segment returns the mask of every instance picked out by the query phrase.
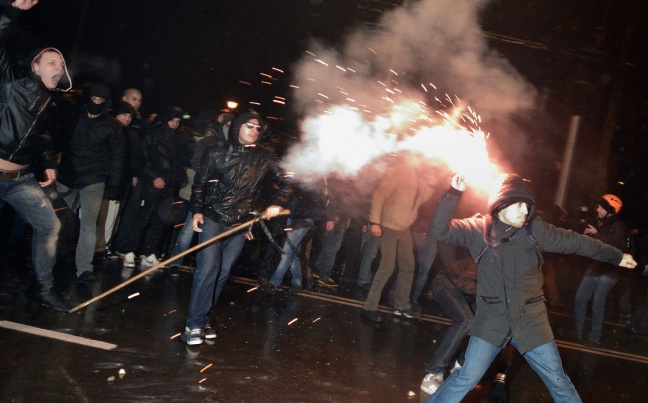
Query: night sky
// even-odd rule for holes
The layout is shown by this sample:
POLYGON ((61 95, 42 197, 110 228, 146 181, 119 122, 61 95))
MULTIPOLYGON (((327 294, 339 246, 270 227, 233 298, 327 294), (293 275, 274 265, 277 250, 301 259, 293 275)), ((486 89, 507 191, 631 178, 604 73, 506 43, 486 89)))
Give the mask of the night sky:
MULTIPOLYGON (((377 0, 244 0, 228 1, 206 0, 43 0, 32 10, 22 15, 16 37, 25 50, 42 44, 56 46, 65 53, 77 87, 86 82, 108 83, 116 96, 126 87, 133 86, 142 89, 144 96, 143 112, 152 112, 168 105, 179 105, 193 115, 200 116, 223 107, 226 99, 262 102, 262 113, 280 117, 290 124, 278 125, 277 130, 293 130, 299 117, 292 108, 268 102, 275 95, 290 97, 291 72, 295 62, 304 56, 313 38, 332 47, 340 46, 354 29, 381 29, 375 25, 383 13, 401 4, 415 5, 417 1, 377 0), (273 66, 286 71, 273 85, 263 85, 260 73, 269 71, 273 66)), ((602 192, 615 192, 623 198, 627 207, 625 213, 635 221, 646 222, 640 207, 648 201, 648 170, 641 157, 648 144, 646 121, 648 115, 646 41, 648 30, 643 20, 648 6, 639 0, 540 0, 524 2, 517 0, 455 0, 456 4, 477 5, 479 26, 491 46, 537 91, 536 110, 510 118, 514 125, 501 126, 496 116, 482 124, 497 143, 498 129, 508 132, 499 139, 523 137, 526 147, 522 152, 505 150, 517 171, 545 187, 554 183, 570 118, 574 113, 582 116, 570 194, 572 204, 592 202, 602 192), (609 143, 608 177, 601 183, 594 174, 609 143), (607 132, 612 140, 604 140, 607 132)), ((540 193, 539 198, 546 203, 552 199, 550 192, 540 193)), ((422 58, 423 63, 432 65, 439 61, 422 58)))

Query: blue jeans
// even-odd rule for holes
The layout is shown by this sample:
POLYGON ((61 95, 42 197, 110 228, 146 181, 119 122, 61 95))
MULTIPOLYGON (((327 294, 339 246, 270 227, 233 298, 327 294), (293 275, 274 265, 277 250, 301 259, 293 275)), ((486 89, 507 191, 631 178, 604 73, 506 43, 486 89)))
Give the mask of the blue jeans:
MULTIPOLYGON (((240 233, 225 238, 202 249, 197 255, 197 267, 194 273, 186 326, 190 328, 204 328, 209 319, 208 315, 212 307, 216 303, 225 283, 229 276, 232 267, 240 255, 245 242, 245 235, 240 233)), ((204 242, 232 228, 220 224, 204 216, 203 232, 199 233, 199 243, 204 242)))
POLYGON ((293 230, 287 233, 287 237, 283 246, 283 254, 279 263, 273 275, 269 281, 277 287, 282 281, 289 267, 292 275, 291 284, 302 286, 302 267, 300 257, 298 251, 303 239, 313 225, 314 219, 297 219, 293 226, 293 230))
POLYGON ((429 273, 438 251, 438 241, 430 236, 428 233, 412 232, 412 236, 418 260, 417 265, 418 273, 415 282, 412 297, 412 301, 417 302, 428 279, 429 273))
MULTIPOLYGON (((193 239, 195 232, 193 229, 192 222, 193 215, 190 211, 187 215, 184 225, 180 231, 177 237, 171 256, 176 256, 176 255, 185 251, 189 248, 193 239)), ((179 257, 170 263, 169 266, 181 266, 183 263, 183 257, 179 257)))
MULTIPOLYGON (((464 366, 450 375, 442 384, 437 391, 427 399, 426 403, 440 402, 445 403, 460 402, 463 398, 480 380, 502 348, 491 344, 475 336, 471 336, 466 353, 464 366)), ((553 340, 526 352, 523 356, 530 366, 540 377, 547 387, 554 401, 558 403, 569 403, 582 402, 572 382, 563 369, 561 360, 555 342, 553 340)), ((515 348, 515 340, 510 341, 515 348)))
POLYGON ((361 249, 361 260, 358 278, 358 284, 361 285, 371 284, 373 276, 371 268, 380 248, 380 242, 381 238, 373 235, 368 228, 368 230, 362 234, 361 249))
POLYGON ((435 277, 432 284, 435 300, 444 313, 452 320, 452 324, 438 344, 430 361, 426 370, 427 373, 443 373, 447 370, 452 359, 463 339, 468 334, 474 318, 474 313, 476 309, 475 298, 464 295, 446 276, 440 274, 435 277))
POLYGON ((101 182, 89 185, 79 189, 70 188, 60 182, 56 182, 56 188, 59 194, 64 200, 71 211, 75 210, 78 203, 79 208, 78 212, 80 224, 75 260, 77 277, 85 271, 93 271, 92 261, 94 256, 96 242, 97 224, 98 218, 104 193, 105 184, 101 182))
POLYGON ((341 246, 345 231, 345 221, 341 220, 336 225, 336 228, 330 231, 325 231, 322 243, 322 248, 316 262, 315 267, 320 278, 324 281, 330 279, 337 253, 341 246), (337 226, 342 226, 341 230, 337 226))
POLYGON ((604 317, 607 296, 617 282, 617 279, 604 275, 599 275, 588 271, 582 280, 576 293, 574 305, 574 325, 578 336, 582 335, 586 315, 587 305, 590 299, 592 299, 592 323, 588 338, 600 344, 602 333, 602 328, 604 317))
POLYGON ((51 203, 38 183, 33 174, 30 173, 13 180, 0 179, 0 198, 6 202, 33 227, 32 244, 32 261, 35 275, 38 282, 47 290, 54 285, 52 270, 56 260, 56 247, 60 226, 60 222, 54 211, 51 203))

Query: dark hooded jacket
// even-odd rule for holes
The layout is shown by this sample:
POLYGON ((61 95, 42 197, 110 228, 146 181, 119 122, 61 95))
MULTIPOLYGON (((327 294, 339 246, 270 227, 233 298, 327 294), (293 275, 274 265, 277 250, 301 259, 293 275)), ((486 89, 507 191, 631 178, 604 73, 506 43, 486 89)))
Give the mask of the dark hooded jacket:
POLYGON ((168 122, 176 118, 181 118, 182 114, 180 110, 175 108, 171 108, 164 113, 160 115, 158 123, 143 140, 143 147, 145 159, 145 165, 143 171, 143 176, 146 183, 152 183, 156 178, 161 177, 165 182, 165 186, 179 188, 183 183, 185 179, 185 167, 190 166, 192 149, 191 150, 189 137, 185 132, 180 129, 174 130, 168 126, 168 122))
MULTIPOLYGON (((0 49, 0 158, 7 161, 25 166, 37 164, 44 169, 57 169, 56 155, 50 136, 50 129, 53 124, 52 120, 53 110, 57 106, 52 101, 53 95, 45 86, 39 77, 28 68, 20 68, 12 63, 5 48, 0 49)), ((6 33, 12 22, 21 11, 16 8, 8 6, 0 17, 0 40, 4 41, 6 33)), ((60 52, 53 48, 46 48, 36 54, 30 55, 31 60, 26 64, 30 65, 34 58, 46 51, 60 52)))
POLYGON ((258 144, 266 128, 264 121, 256 114, 244 113, 233 119, 228 138, 228 145, 224 147, 214 146, 206 150, 195 177, 190 204, 192 214, 202 214, 214 221, 227 226, 235 225, 253 218, 249 213, 255 210, 262 181, 268 178, 278 186, 271 203, 275 205, 286 206, 292 194, 292 188, 285 178, 283 172, 276 163, 276 158, 273 151, 258 144), (258 120, 263 127, 255 145, 243 146, 238 139, 240 129, 243 124, 253 118, 258 120))
POLYGON ((191 161, 191 167, 196 171, 198 170, 205 150, 213 146, 225 147, 228 146, 228 137, 226 134, 225 129, 227 128, 226 124, 232 121, 235 116, 231 114, 227 114, 219 125, 211 126, 208 130, 214 133, 210 136, 206 136, 201 140, 196 143, 191 161))
POLYGON ((78 116, 78 120, 70 139, 63 150, 59 173, 57 180, 68 187, 81 188, 93 184, 107 181, 107 186, 118 187, 122 179, 125 151, 125 143, 123 131, 116 119, 107 114, 110 104, 110 93, 107 87, 100 84, 94 84, 84 95, 85 101, 78 116), (91 96, 99 96, 105 100, 102 109, 97 116, 93 118, 89 117, 88 107, 91 96))
POLYGON ((620 250, 589 237, 545 223, 540 217, 535 216, 535 201, 522 179, 515 175, 505 175, 489 199, 489 213, 486 217, 479 214, 467 219, 451 219, 458 205, 462 192, 452 188, 442 196, 430 223, 429 233, 441 242, 466 247, 478 265, 477 284, 477 311, 470 334, 498 346, 505 346, 513 337, 521 354, 554 339, 548 320, 542 287, 543 281, 539 254, 527 236, 526 228, 517 229, 503 223, 497 217, 497 211, 515 202, 522 201, 529 203, 529 214, 525 225, 530 227, 532 235, 537 239, 539 248, 543 251, 566 254, 576 254, 616 265, 621 262, 623 254, 620 250))

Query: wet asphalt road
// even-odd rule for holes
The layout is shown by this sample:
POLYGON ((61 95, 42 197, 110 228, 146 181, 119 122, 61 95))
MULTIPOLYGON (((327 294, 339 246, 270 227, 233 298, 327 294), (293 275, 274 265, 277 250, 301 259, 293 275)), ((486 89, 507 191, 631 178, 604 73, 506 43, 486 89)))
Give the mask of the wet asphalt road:
MULTIPOLYGON (((171 281, 166 270, 162 269, 73 314, 52 312, 25 297, 30 275, 28 253, 13 256, 5 255, 0 264, 0 401, 12 402, 195 401, 236 402, 423 402, 426 396, 419 389, 427 362, 449 322, 432 301, 424 301, 422 320, 401 319, 386 313, 386 323, 378 325, 360 319, 363 294, 352 285, 343 283, 336 292, 317 288, 295 296, 280 292, 272 298, 255 288, 255 273, 242 266, 236 267, 212 316, 218 339, 190 348, 178 339, 183 328, 192 275, 186 270, 178 281, 171 281)), ((604 346, 599 349, 588 348, 556 336, 565 368, 585 402, 644 402, 648 369, 648 339, 629 334, 622 325, 610 320, 604 326, 604 346)), ((109 289, 138 273, 138 269, 123 269, 119 260, 98 259, 95 271, 99 280, 92 285, 75 285, 73 262, 62 257, 56 268, 57 290, 73 307, 109 289)), ((509 374, 508 387, 511 402, 552 402, 551 398, 541 381, 517 353, 509 374)), ((492 377, 490 372, 465 401, 478 402, 487 397, 492 377)), ((567 328, 568 318, 565 312, 551 312, 550 319, 557 335, 567 328)), ((390 312, 386 302, 380 309, 390 312)))

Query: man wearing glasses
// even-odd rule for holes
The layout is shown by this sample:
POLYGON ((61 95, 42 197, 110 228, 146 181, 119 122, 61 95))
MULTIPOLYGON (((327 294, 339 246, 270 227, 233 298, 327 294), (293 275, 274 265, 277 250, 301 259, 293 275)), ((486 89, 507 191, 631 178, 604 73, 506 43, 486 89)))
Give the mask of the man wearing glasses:
MULTIPOLYGON (((252 218, 251 212, 255 211, 262 181, 269 178, 279 187, 269 200, 264 216, 269 219, 278 216, 291 197, 292 189, 284 177, 282 170, 278 167, 274 153, 258 143, 267 126, 257 113, 243 113, 233 118, 228 139, 228 145, 208 148, 205 152, 195 176, 190 205, 190 210, 193 215, 192 224, 194 230, 199 233, 199 243, 204 242, 252 218)), ((194 274, 186 327, 181 339, 189 345, 201 344, 205 338, 212 339, 218 336, 209 323, 209 313, 216 302, 229 275, 232 267, 240 255, 246 238, 242 232, 228 237, 201 250, 197 256, 197 268, 194 274)))

